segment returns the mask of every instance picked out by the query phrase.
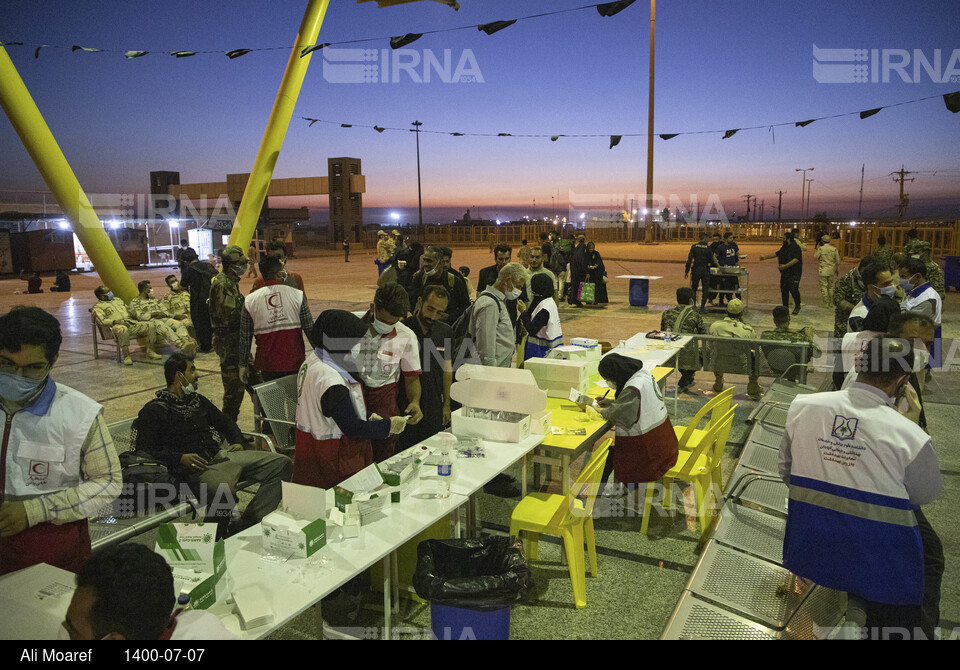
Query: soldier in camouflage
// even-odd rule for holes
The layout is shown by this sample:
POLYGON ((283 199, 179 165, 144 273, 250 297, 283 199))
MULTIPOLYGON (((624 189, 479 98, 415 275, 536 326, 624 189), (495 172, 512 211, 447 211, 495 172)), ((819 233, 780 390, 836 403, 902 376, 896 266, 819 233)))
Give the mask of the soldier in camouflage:
POLYGON ((133 299, 128 306, 129 313, 138 321, 152 323, 158 341, 164 341, 180 349, 186 356, 191 358, 196 354, 197 344, 195 340, 189 336, 186 326, 172 317, 163 305, 161 301, 155 298, 150 280, 140 281, 137 287, 140 292, 137 298, 133 299))
POLYGON ((872 255, 883 267, 888 268, 892 266, 894 252, 886 244, 886 240, 885 236, 881 235, 877 239, 878 247, 873 251, 872 255))
POLYGON ((842 338, 846 334, 848 319, 851 311, 861 299, 866 289, 861 276, 862 268, 868 263, 873 262, 869 256, 861 260, 860 264, 836 282, 834 289, 833 303, 835 307, 835 319, 834 338, 842 338))
POLYGON ((188 290, 180 284, 175 275, 170 275, 166 276, 165 281, 170 291, 161 301, 164 308, 171 317, 179 321, 190 330, 193 329, 190 310, 190 294, 188 290))
MULTIPOLYGON (((811 344, 810 353, 811 357, 819 357, 822 353, 819 347, 813 342, 813 327, 805 327, 798 330, 790 330, 791 317, 788 308, 778 306, 773 309, 774 330, 763 331, 760 339, 767 340, 799 343, 804 342, 811 344)), ((792 381, 798 381, 801 372, 795 369, 790 371, 786 377, 792 381)))
POLYGON ((221 374, 223 386, 223 413, 234 421, 237 421, 244 394, 245 386, 240 378, 239 370, 242 364, 251 370, 246 390, 253 396, 252 387, 262 382, 260 375, 253 366, 252 355, 246 354, 246 361, 240 361, 241 351, 240 324, 244 305, 244 298, 239 289, 239 279, 247 270, 249 263, 240 246, 230 245, 221 251, 221 272, 211 280, 210 295, 208 304, 211 323, 213 328, 213 346, 220 360, 221 374))
MULTIPOLYGON (((660 330, 686 334, 705 334, 705 329, 702 317, 694 307, 695 295, 693 289, 686 287, 680 287, 676 292, 678 306, 664 312, 661 317, 660 330)), ((690 343, 678 353, 677 366, 682 374, 678 383, 678 392, 685 392, 693 384, 696 372, 701 366, 699 351, 696 343, 690 343)))
POLYGON ((100 286, 94 291, 98 301, 91 310, 98 322, 111 329, 113 337, 121 351, 124 365, 133 365, 129 350, 129 343, 131 335, 144 343, 144 350, 148 359, 158 359, 162 357, 153 351, 153 342, 156 336, 153 326, 150 322, 142 322, 132 318, 125 304, 122 299, 114 297, 113 293, 104 286, 100 286))
POLYGON ((945 276, 943 270, 940 265, 932 260, 931 253, 932 247, 930 242, 922 241, 916 245, 916 251, 914 255, 924 262, 926 269, 926 279, 937 292, 940 296, 942 300, 946 294, 945 287, 945 276))

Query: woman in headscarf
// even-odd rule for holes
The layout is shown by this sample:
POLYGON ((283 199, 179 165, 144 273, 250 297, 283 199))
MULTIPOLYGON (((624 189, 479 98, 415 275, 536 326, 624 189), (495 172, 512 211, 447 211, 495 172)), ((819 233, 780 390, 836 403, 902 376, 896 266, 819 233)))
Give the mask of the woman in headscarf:
POLYGON ((608 354, 599 363, 599 373, 615 392, 613 401, 607 398, 599 400, 599 411, 603 418, 615 425, 615 441, 601 481, 605 482, 612 468, 616 482, 623 484, 637 484, 659 480, 676 463, 679 451, 677 437, 668 415, 658 383, 648 371, 644 370, 641 360, 617 354, 608 354))
POLYGON ((606 270, 601 255, 595 249, 595 245, 592 241, 586 244, 587 277, 586 282, 594 284, 594 304, 604 304, 608 303, 608 298, 606 282, 606 270))
POLYGON ((330 488, 373 463, 372 439, 383 439, 403 431, 407 421, 401 416, 368 420, 361 384, 350 370, 355 367, 349 357, 351 350, 367 332, 367 326, 359 317, 343 310, 326 310, 317 318, 312 331, 312 341, 318 346, 307 358, 298 375, 300 391, 296 414, 295 453, 292 481, 299 484, 330 488))
POLYGON ((562 334, 558 307, 553 297, 554 291, 554 281, 551 275, 542 273, 533 275, 530 281, 530 286, 533 296, 531 303, 527 310, 522 313, 520 317, 527 334, 527 338, 524 348, 524 360, 539 357, 545 357, 550 350, 563 344, 562 334))
POLYGON ((582 307, 582 302, 580 296, 581 284, 586 280, 587 272, 587 257, 585 239, 582 235, 577 237, 577 243, 572 252, 570 260, 570 270, 568 303, 577 307, 582 307))

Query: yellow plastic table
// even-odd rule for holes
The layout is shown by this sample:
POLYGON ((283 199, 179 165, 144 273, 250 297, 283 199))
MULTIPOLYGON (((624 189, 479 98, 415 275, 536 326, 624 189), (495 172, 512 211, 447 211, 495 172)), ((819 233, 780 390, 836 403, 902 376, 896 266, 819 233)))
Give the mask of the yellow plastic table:
MULTIPOLYGON (((584 428, 585 435, 568 435, 548 433, 538 447, 525 457, 527 461, 534 464, 534 477, 536 485, 539 486, 538 465, 555 466, 560 467, 562 490, 564 494, 568 491, 571 479, 570 464, 585 452, 591 451, 595 443, 612 428, 611 424, 603 419, 587 420, 585 412, 580 410, 579 406, 567 399, 559 398, 548 398, 546 409, 551 412, 551 427, 568 428, 584 428)), ((588 395, 599 398, 615 390, 608 388, 599 375, 592 375, 588 395)), ((670 367, 655 367, 651 372, 658 383, 674 370, 670 367)), ((527 484, 525 476, 522 483, 522 497, 527 495, 527 484)))

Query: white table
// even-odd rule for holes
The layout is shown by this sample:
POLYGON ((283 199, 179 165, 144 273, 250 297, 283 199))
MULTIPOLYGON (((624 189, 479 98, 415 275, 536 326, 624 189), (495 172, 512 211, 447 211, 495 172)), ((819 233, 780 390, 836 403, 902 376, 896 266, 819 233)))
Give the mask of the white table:
MULTIPOLYGON (((495 476, 522 459, 524 480, 526 476, 525 456, 539 444, 543 436, 533 435, 518 444, 484 442, 485 459, 457 459, 454 467, 458 470, 449 498, 443 500, 433 497, 433 482, 426 481, 408 498, 387 508, 373 521, 363 526, 359 537, 336 541, 328 537, 328 544, 310 559, 292 559, 279 563, 263 558, 259 525, 226 541, 227 567, 233 589, 260 588, 270 604, 274 614, 273 623, 250 630, 243 630, 232 606, 220 598, 210 611, 220 617, 229 630, 243 639, 256 639, 264 637, 302 613, 344 584, 379 561, 383 561, 384 587, 384 639, 390 638, 393 589, 391 562, 393 553, 404 544, 446 516, 456 511, 495 476), (327 561, 321 568, 318 557, 327 561)), ((432 447, 439 447, 439 441, 435 436, 422 443, 432 447)), ((339 529, 330 524, 327 531, 334 535, 339 529)))
POLYGON ((76 575, 68 571, 42 563, 0 577, 0 611, 5 612, 0 618, 0 640, 56 640, 60 626, 64 619, 75 589, 76 575))

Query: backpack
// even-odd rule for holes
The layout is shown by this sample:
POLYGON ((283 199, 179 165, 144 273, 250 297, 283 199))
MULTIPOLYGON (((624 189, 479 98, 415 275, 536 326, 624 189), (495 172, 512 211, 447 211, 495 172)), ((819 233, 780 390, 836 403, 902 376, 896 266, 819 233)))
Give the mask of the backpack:
POLYGON ((476 358, 476 349, 473 338, 475 333, 471 332, 474 309, 481 296, 486 296, 493 299, 497 304, 499 309, 506 309, 505 303, 495 296, 484 291, 472 302, 458 319, 451 325, 455 350, 453 361, 454 372, 461 365, 467 363, 480 363, 476 358), (465 346, 467 350, 465 354, 464 350, 465 346))
POLYGON ((129 517, 152 513, 164 504, 170 504, 179 499, 177 492, 177 482, 164 464, 148 453, 134 450, 119 453, 123 486, 120 495, 114 503, 114 516, 118 518, 129 517))

